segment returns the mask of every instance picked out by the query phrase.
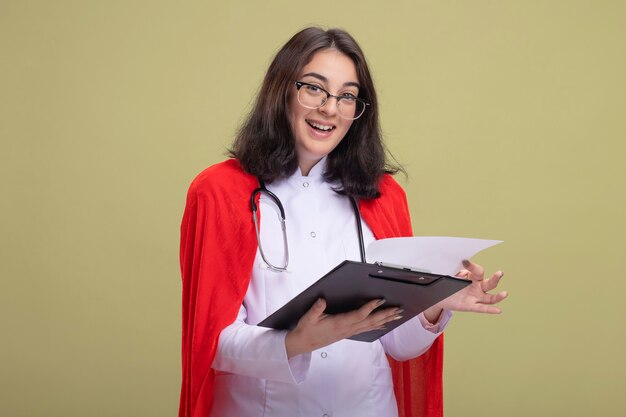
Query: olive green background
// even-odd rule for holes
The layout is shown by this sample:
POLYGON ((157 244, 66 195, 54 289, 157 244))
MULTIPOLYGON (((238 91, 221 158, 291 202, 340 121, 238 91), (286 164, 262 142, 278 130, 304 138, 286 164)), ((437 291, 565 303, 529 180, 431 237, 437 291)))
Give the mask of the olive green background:
POLYGON ((457 314, 446 332, 445 416, 621 416, 626 370, 624 276, 626 189, 626 1, 260 1, 0 1, 0 324, 0 414, 4 416, 176 416, 180 375, 180 282, 178 264, 178 230, 188 184, 201 169, 221 160, 248 109, 273 54, 296 31, 310 24, 346 28, 359 40, 368 57, 379 93, 386 144, 410 175, 398 178, 408 192, 416 235, 463 236, 502 239, 505 243, 476 257, 491 272, 500 268, 507 272, 500 286, 510 292, 500 316, 457 314))

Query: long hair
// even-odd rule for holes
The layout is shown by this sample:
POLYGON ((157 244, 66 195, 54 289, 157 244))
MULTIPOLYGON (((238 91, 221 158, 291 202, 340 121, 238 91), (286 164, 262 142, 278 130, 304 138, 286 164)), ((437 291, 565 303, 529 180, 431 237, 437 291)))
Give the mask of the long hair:
POLYGON ((279 51, 270 65, 251 113, 241 127, 230 151, 231 155, 239 160, 245 170, 266 182, 289 176, 294 173, 298 166, 293 134, 288 116, 289 96, 293 94, 294 82, 316 52, 327 49, 335 49, 349 57, 354 63, 360 85, 358 96, 370 103, 363 115, 353 122, 345 136, 328 156, 324 176, 327 181, 338 180, 342 186, 336 192, 366 199, 378 197, 378 182, 383 173, 395 173, 402 168, 387 161, 380 127, 378 105, 373 82, 363 52, 351 35, 340 29, 325 30, 315 27, 309 27, 295 34, 279 51))

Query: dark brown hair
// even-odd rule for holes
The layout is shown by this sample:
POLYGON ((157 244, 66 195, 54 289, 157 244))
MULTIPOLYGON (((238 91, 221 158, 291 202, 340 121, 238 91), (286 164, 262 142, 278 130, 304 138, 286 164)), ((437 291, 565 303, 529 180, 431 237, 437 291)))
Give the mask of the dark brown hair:
POLYGON ((379 195, 377 187, 380 177, 385 173, 395 173, 402 168, 388 163, 380 129, 377 99, 372 79, 363 52, 351 35, 340 29, 325 30, 315 27, 309 27, 295 34, 278 52, 270 65, 251 113, 241 127, 230 151, 231 155, 239 160, 246 171, 268 182, 291 175, 297 169, 298 161, 288 114, 288 106, 290 93, 298 76, 316 52, 326 49, 335 49, 349 57, 354 62, 360 86, 358 95, 370 103, 363 115, 353 122, 345 136, 328 156, 324 176, 327 181, 339 180, 341 188, 335 191, 359 198, 374 198, 379 195))

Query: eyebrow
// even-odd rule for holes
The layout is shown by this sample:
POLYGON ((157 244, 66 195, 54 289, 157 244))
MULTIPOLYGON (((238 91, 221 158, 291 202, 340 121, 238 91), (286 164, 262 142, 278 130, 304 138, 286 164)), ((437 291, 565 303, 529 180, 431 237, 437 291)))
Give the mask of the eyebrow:
MULTIPOLYGON (((314 72, 310 72, 303 75, 301 76, 303 77, 310 76, 316 78, 325 83, 327 83, 328 79, 324 76, 320 74, 314 72)), ((360 87, 359 83, 350 81, 352 82, 347 82, 342 85, 346 87, 348 86, 352 86, 357 88, 361 88, 360 87)))

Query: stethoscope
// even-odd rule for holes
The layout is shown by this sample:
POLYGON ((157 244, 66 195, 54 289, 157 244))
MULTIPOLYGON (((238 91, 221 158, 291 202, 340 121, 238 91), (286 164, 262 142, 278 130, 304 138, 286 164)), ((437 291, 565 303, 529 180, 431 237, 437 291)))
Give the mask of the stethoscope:
MULTIPOLYGON (((250 203, 257 241, 260 254, 264 262, 271 271, 278 272, 282 272, 287 271, 289 261, 289 257, 284 208, 279 198, 273 193, 266 188, 264 181, 259 179, 259 187, 252 192, 250 199, 250 203), (264 194, 272 200, 278 206, 280 213, 280 220, 283 238, 285 258, 284 267, 276 266, 269 262, 264 253, 261 242, 258 222, 257 217, 257 212, 258 208, 255 201, 256 195, 264 194)), ((363 234, 359 207, 353 196, 348 196, 356 218, 361 261, 365 263, 365 251, 363 234)))

